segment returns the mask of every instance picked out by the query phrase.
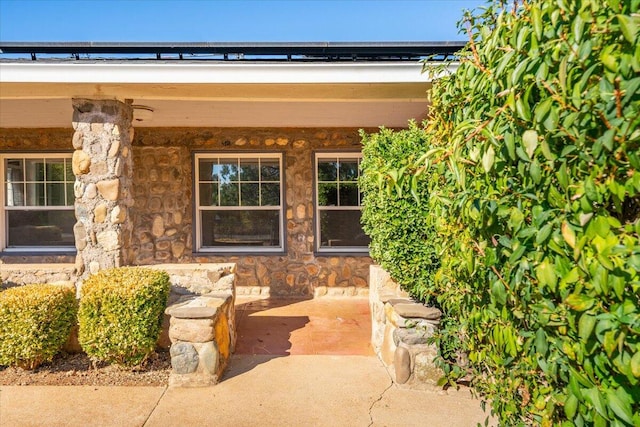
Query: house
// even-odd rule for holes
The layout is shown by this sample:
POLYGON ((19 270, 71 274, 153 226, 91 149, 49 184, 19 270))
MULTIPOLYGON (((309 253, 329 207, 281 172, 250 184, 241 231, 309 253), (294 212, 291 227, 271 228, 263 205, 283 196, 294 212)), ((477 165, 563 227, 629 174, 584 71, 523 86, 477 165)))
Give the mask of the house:
POLYGON ((67 278, 80 281, 90 273, 113 266, 170 263, 236 262, 239 286, 250 292, 286 296, 366 294, 369 268, 368 241, 359 224, 361 194, 358 189, 360 146, 359 129, 375 130, 378 126, 405 127, 409 119, 424 119, 427 109, 428 75, 421 73, 424 58, 436 63, 454 54, 463 44, 455 42, 420 43, 0 43, 0 175, 3 179, 0 208, 0 265, 3 281, 19 283, 67 278))

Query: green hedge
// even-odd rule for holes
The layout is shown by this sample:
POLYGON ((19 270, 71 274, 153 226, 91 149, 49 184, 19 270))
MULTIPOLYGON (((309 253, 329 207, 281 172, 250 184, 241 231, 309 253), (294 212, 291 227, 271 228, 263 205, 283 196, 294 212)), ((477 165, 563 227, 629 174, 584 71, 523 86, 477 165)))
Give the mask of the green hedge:
MULTIPOLYGON (((433 272, 438 265, 438 257, 427 241, 433 229, 424 213, 425 207, 423 202, 428 195, 422 182, 417 178, 415 187, 404 192, 391 194, 390 188, 381 189, 379 178, 384 175, 366 173, 361 177, 359 185, 365 195, 363 204, 362 221, 364 231, 371 237, 370 252, 371 256, 417 298, 430 299, 429 290, 433 287, 430 283, 433 272)), ((369 135, 361 133, 364 148, 362 166, 363 171, 405 171, 417 160, 415 152, 427 146, 426 134, 412 122, 409 129, 396 132, 382 128, 379 133, 369 135)))
POLYGON ((78 317, 79 329, 79 342, 85 352, 93 359, 128 366, 141 364, 153 352, 160 333, 163 313, 166 307, 170 286, 169 277, 165 272, 136 267, 122 267, 102 271, 86 279, 82 286, 78 317))
MULTIPOLYGON (((489 3, 486 11, 467 15, 463 23, 471 38, 455 74, 434 83, 429 119, 415 151, 421 160, 405 168, 392 166, 366 171, 399 201, 413 188, 420 188, 428 199, 419 197, 427 217, 425 244, 440 257, 440 264, 430 279, 414 286, 430 288, 419 293, 436 296, 448 319, 438 337, 442 350, 441 362, 450 383, 471 372, 475 389, 488 400, 502 423, 509 425, 640 425, 640 160, 640 0, 535 0, 489 3), (458 345, 468 354, 469 364, 464 370, 452 360, 458 345)), ((371 244, 385 248, 384 234, 371 244)))
POLYGON ((76 319, 77 305, 74 288, 56 285, 35 284, 11 288, 0 292, 0 365, 8 365, 21 367, 27 369, 36 369, 42 362, 49 361, 61 350, 68 338, 76 319))

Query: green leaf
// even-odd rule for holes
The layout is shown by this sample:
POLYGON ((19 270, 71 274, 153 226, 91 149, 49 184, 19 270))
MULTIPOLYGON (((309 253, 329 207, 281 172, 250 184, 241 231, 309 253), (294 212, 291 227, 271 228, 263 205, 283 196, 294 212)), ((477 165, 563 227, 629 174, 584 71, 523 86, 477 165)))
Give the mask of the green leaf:
POLYGON ((631 406, 628 401, 621 399, 613 390, 609 389, 606 394, 608 406, 612 409, 616 416, 626 422, 626 423, 633 424, 633 415, 631 406))
POLYGON ((586 342, 589 338, 593 330, 596 323, 596 317, 588 313, 584 313, 580 318, 578 326, 578 332, 579 336, 583 342, 586 342))
POLYGON ((636 23, 632 17, 624 15, 618 14, 620 15, 616 15, 623 35, 628 42, 633 44, 635 43, 638 31, 638 27, 636 23))
POLYGON ((565 414, 569 420, 572 420, 575 416, 578 404, 578 400, 575 395, 571 394, 567 399, 565 402, 564 409, 565 414))
POLYGON ((532 158, 538 145, 538 133, 534 130, 528 130, 524 132, 522 137, 526 152, 529 158, 532 158))
POLYGON ((539 265, 536 269, 536 276, 541 284, 550 288, 554 291, 557 283, 557 277, 554 265, 545 260, 539 264, 539 265))
POLYGON ((630 362, 630 369, 633 376, 637 378, 640 378, 640 350, 636 350, 635 354, 631 357, 630 362))
POLYGON ((595 302, 595 299, 587 295, 581 294, 571 294, 566 298, 565 303, 574 310, 579 311, 583 311, 587 310, 593 306, 595 302))
POLYGON ((496 280, 492 285, 491 290, 492 295, 498 304, 502 306, 506 304, 506 297, 507 297, 505 288, 503 284, 500 280, 496 280))
POLYGON ((495 152, 492 146, 489 146, 489 147, 485 152, 482 157, 482 161, 483 169, 488 173, 491 169, 494 163, 495 156, 495 152))

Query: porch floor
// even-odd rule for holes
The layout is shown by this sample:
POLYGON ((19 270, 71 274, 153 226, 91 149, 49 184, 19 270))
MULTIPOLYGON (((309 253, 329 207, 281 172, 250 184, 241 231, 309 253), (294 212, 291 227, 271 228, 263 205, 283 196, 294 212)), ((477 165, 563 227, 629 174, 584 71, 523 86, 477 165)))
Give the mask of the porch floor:
POLYGON ((323 298, 306 300, 274 298, 254 298, 242 296, 236 299, 236 321, 238 336, 235 354, 284 356, 289 355, 355 355, 370 356, 374 355, 370 342, 371 324, 368 300, 364 298, 323 298))

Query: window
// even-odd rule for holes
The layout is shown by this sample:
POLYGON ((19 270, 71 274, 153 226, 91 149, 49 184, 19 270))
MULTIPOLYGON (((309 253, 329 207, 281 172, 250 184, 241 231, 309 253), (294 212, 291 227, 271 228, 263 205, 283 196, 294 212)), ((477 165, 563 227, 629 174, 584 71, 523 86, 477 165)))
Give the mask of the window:
POLYGON ((318 252, 358 252, 367 253, 370 239, 363 231, 360 223, 362 195, 358 187, 358 180, 360 173, 361 154, 357 153, 316 153, 315 160, 316 186, 315 190, 316 202, 316 248, 318 252))
POLYGON ((231 252, 280 252, 284 249, 282 203, 282 154, 258 154, 254 153, 240 154, 197 154, 195 160, 197 215, 196 237, 197 247, 200 251, 231 252))
POLYGON ((73 228, 76 221, 73 207, 74 203, 74 193, 73 189, 75 180, 71 165, 71 155, 67 154, 12 154, 1 156, 0 171, 3 177, 2 208, 0 212, 0 218, 3 225, 0 248, 9 251, 13 250, 26 251, 64 251, 75 250, 73 228))

